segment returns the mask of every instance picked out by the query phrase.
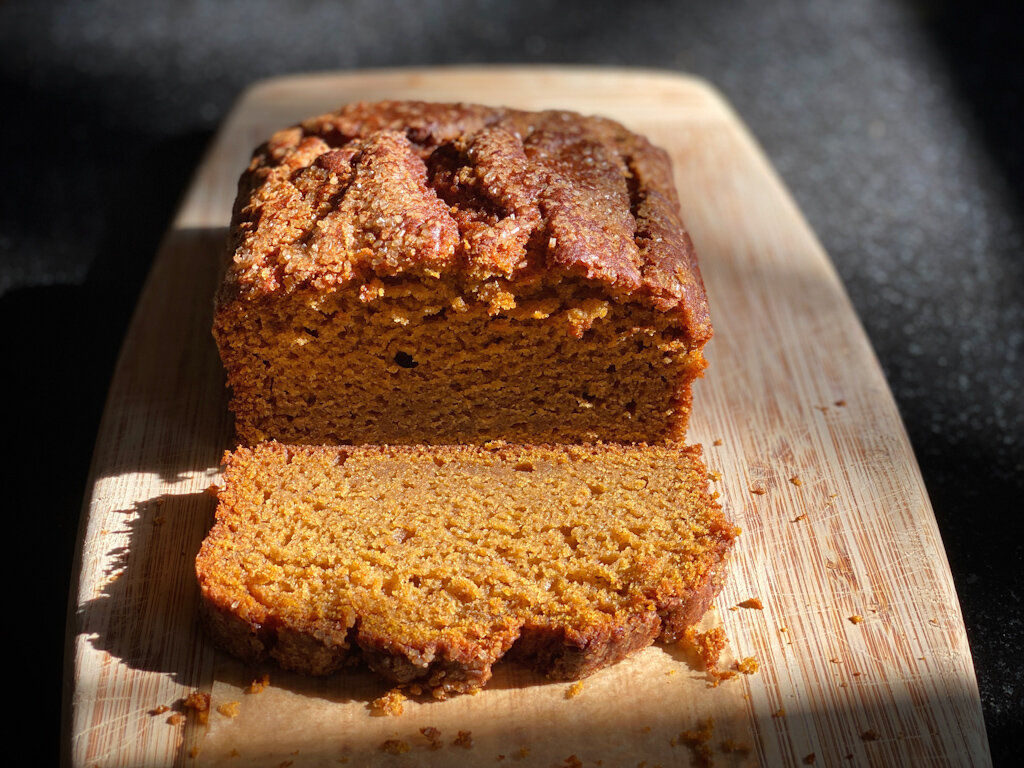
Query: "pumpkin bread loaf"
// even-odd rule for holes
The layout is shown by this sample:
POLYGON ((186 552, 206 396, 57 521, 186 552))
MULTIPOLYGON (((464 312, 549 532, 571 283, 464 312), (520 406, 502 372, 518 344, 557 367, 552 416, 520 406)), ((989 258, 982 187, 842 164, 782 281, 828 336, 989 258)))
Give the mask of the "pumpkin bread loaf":
POLYGON ((480 688, 490 678, 492 664, 507 654, 557 679, 578 679, 658 640, 675 640, 705 612, 721 584, 725 557, 738 530, 727 520, 711 492, 699 449, 670 445, 297 447, 271 442, 229 453, 214 527, 202 547, 196 565, 210 627, 223 646, 250 662, 272 657, 284 667, 308 673, 329 673, 358 656, 393 681, 418 685, 439 697, 480 688))
POLYGON ((228 247, 233 257, 217 299, 214 332, 226 370, 238 435, 246 445, 269 439, 308 444, 417 443, 481 443, 495 438, 520 443, 683 440, 690 410, 692 382, 706 367, 701 349, 711 336, 705 293, 689 238, 680 219, 669 159, 664 152, 611 120, 558 111, 534 113, 469 105, 388 102, 355 104, 279 132, 257 151, 240 181, 228 247))

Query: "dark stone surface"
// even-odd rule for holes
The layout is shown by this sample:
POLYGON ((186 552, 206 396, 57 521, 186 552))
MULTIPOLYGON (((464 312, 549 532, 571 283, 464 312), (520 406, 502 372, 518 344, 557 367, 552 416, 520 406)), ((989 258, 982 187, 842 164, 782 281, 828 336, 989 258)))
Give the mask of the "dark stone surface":
POLYGON ((793 0, 673 3, 659 2, 365 0, 291 3, 237 0, 48 2, 17 0, 0 4, 0 143, 3 149, 0 219, 0 348, 14 447, 7 501, 12 539, 46 547, 45 576, 21 615, 43 616, 35 660, 46 670, 44 712, 56 716, 68 571, 93 440, 117 349, 154 251, 210 135, 243 87, 263 77, 299 71, 480 62, 582 63, 663 68, 702 75, 724 93, 765 148, 836 264, 889 378, 924 474, 962 601, 995 763, 1008 764, 1024 711, 1024 674, 1016 656, 1024 645, 1020 578, 1024 551, 1017 531, 1024 485, 1024 193, 1024 42, 1015 3, 990 0, 981 3, 793 0))

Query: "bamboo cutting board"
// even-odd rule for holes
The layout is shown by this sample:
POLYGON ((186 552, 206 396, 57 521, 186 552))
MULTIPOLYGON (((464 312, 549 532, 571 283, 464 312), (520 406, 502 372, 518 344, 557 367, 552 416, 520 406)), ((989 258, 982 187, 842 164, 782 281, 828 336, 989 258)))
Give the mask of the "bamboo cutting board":
POLYGON ((903 427, 874 354, 825 253, 760 151, 721 97, 701 81, 666 73, 562 68, 471 68, 313 75, 266 81, 247 92, 227 120, 202 164, 150 274, 122 351, 99 434, 82 529, 78 590, 69 621, 65 757, 75 766, 92 766, 561 765, 762 765, 985 766, 990 762, 974 671, 956 594, 931 508, 903 427), (276 129, 355 99, 473 100, 532 109, 558 107, 610 116, 647 135, 672 155, 685 218, 701 259, 717 334, 707 350, 711 368, 697 388, 690 438, 702 443, 725 507, 743 528, 727 585, 708 619, 730 637, 729 658, 756 657, 760 671, 713 687, 681 649, 657 646, 587 679, 578 694, 503 663, 485 692, 444 702, 408 701, 401 716, 373 716, 368 704, 388 687, 360 670, 326 679, 306 679, 274 669, 249 669, 211 648, 197 621, 193 559, 212 520, 219 459, 233 441, 220 365, 209 333, 213 294, 236 181, 252 149, 276 129), (187 693, 197 690, 211 695, 209 722, 173 717, 187 693), (244 689, 266 671, 271 683, 259 694, 244 689), (755 597, 762 609, 736 607, 755 597), (420 730, 436 728, 435 745, 420 730))

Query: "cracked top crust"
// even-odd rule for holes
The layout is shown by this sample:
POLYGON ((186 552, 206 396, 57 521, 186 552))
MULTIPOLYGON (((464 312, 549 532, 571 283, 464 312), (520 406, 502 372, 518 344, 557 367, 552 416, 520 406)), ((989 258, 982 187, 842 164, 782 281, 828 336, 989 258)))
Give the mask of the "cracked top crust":
POLYGON ((711 334, 705 293, 692 244, 681 222, 668 154, 613 121, 562 111, 529 112, 473 105, 412 102, 356 103, 276 133, 258 150, 240 180, 229 242, 233 258, 220 295, 221 303, 310 288, 323 292, 403 275, 425 279, 454 279, 470 286, 496 280, 510 285, 534 283, 551 275, 576 277, 602 287, 618 300, 647 302, 662 311, 678 313, 692 340, 706 340, 711 334))

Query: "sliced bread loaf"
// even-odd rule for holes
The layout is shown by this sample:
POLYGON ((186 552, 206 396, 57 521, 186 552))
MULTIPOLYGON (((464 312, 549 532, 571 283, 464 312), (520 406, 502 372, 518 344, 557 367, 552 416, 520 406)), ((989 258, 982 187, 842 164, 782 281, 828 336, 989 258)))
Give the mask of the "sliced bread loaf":
POLYGON ((673 640, 700 618, 721 586, 726 556, 738 532, 716 502, 698 449, 674 445, 440 446, 296 447, 270 442, 228 454, 215 525, 198 554, 197 570, 209 624, 222 645, 250 662, 272 657, 287 669, 328 674, 359 655, 374 669, 398 683, 416 683, 439 697, 480 688, 490 678, 492 664, 507 653, 556 679, 575 680, 658 640, 673 640))

